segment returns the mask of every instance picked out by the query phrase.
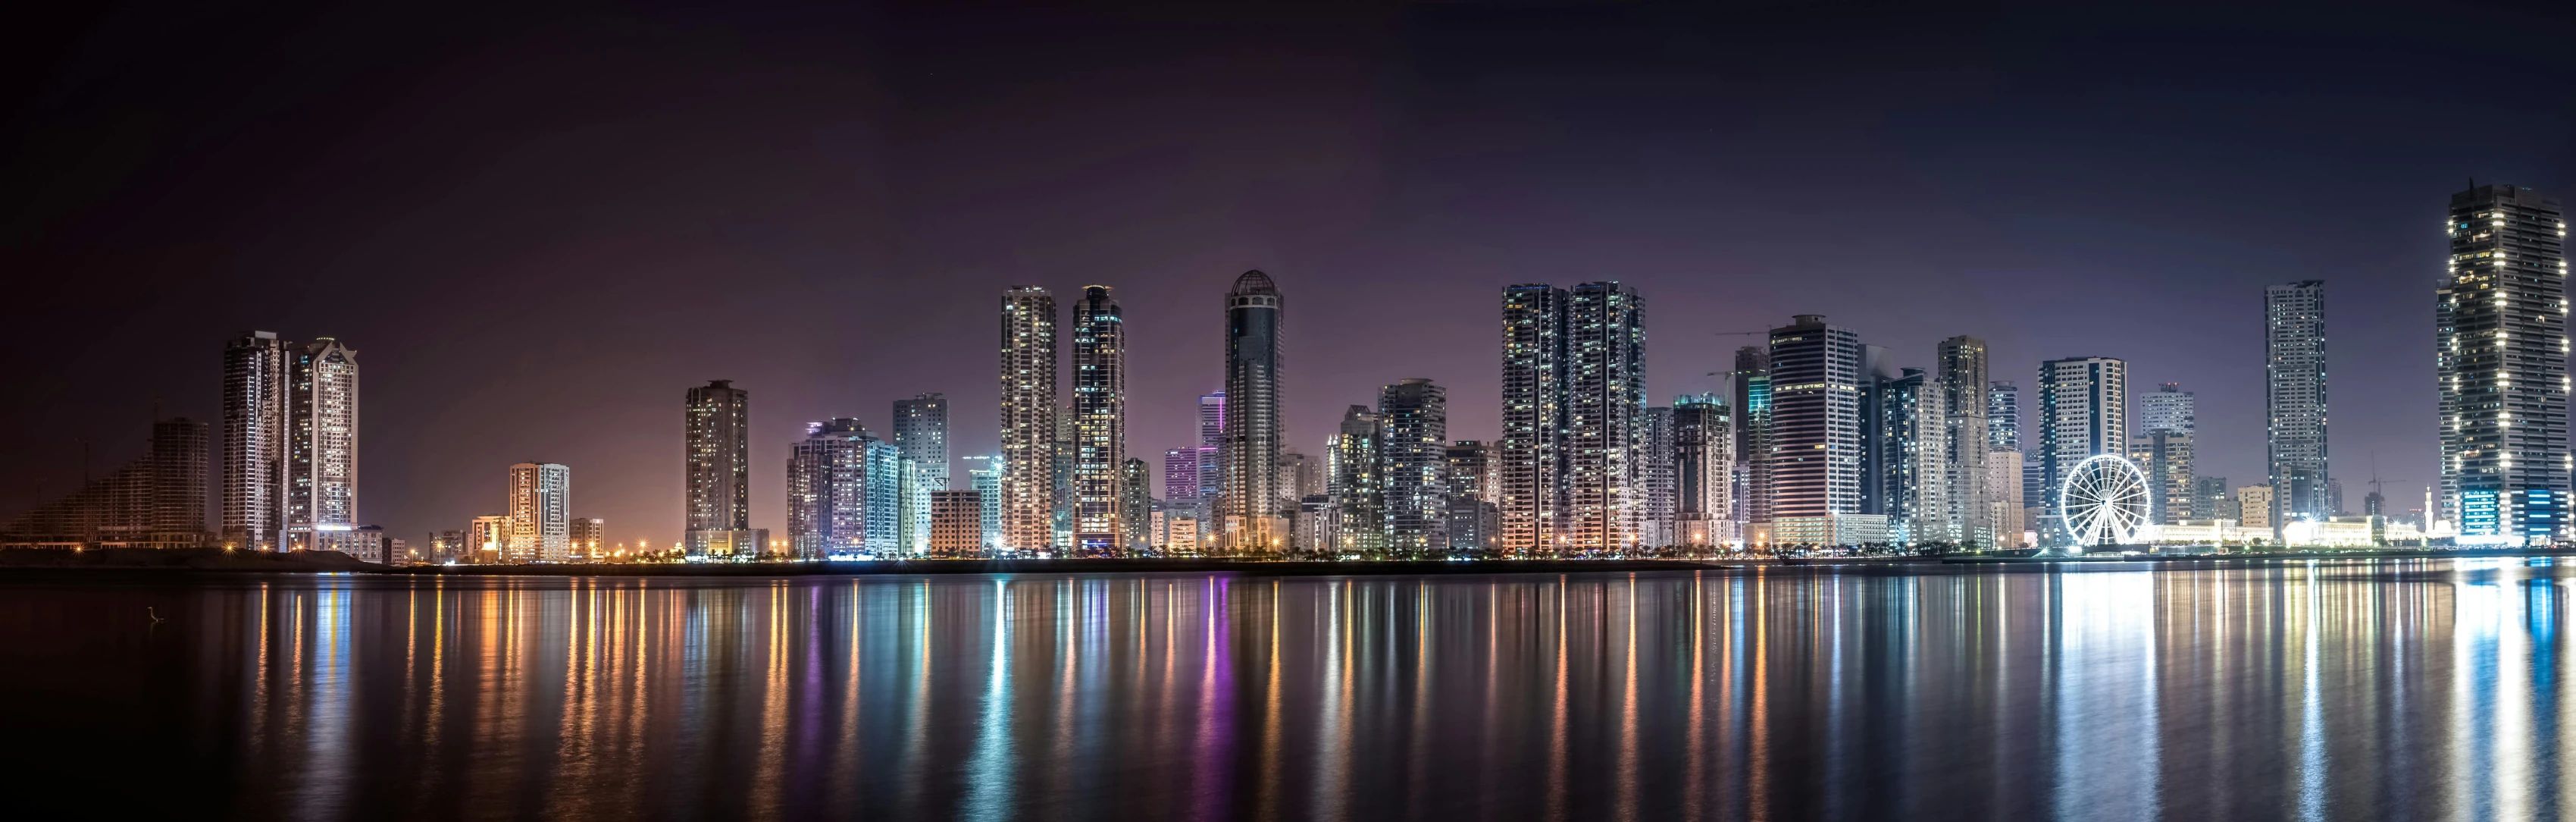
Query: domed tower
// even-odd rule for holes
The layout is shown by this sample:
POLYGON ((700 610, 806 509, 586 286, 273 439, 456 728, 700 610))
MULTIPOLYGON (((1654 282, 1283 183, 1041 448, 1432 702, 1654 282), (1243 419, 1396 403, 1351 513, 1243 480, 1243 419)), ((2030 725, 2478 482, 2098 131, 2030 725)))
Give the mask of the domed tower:
POLYGON ((1232 555, 1274 553, 1284 548, 1288 534, 1282 505, 1293 503, 1277 482, 1277 469, 1284 439, 1280 398, 1282 357, 1280 329, 1282 298, 1273 280, 1263 272, 1254 270, 1240 274, 1226 298, 1225 412, 1220 453, 1224 471, 1215 508, 1217 550, 1232 555))

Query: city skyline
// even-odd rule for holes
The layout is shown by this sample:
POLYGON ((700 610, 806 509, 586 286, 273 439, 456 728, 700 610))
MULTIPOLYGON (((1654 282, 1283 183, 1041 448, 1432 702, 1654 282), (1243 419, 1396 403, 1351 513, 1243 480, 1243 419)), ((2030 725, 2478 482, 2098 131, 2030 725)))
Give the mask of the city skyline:
MULTIPOLYGON (((1890 32, 1984 33, 1995 20, 1885 9, 1886 25, 1829 42, 1868 55, 1850 71, 1753 83, 1641 82, 1631 60, 1667 61, 1668 77, 1734 77, 1733 65, 1825 44, 1808 9, 1756 15, 1704 47, 1662 40, 1678 23, 1610 9, 1488 21, 1502 31, 1573 30, 1591 37, 1548 66, 1522 66, 1518 50, 1444 26, 1130 27, 1116 50, 1055 33, 921 31, 939 71, 884 75, 863 59, 814 50, 792 30, 847 31, 850 20, 738 21, 743 40, 812 59, 788 87, 668 57, 639 31, 568 22, 608 38, 609 91, 533 127, 467 102, 597 86, 529 54, 416 31, 416 56, 302 84, 255 67, 220 84, 278 104, 153 141, 79 140, 122 105, 165 106, 151 90, 194 77, 207 46, 145 38, 132 78, 25 110, 23 138, 92 147, 40 156, 1 262, 34 273, 31 334, 85 343, 5 354, 55 401, 7 412, 0 508, 23 511, 78 484, 84 439, 100 467, 140 452, 156 398, 168 415, 221 421, 205 347, 251 329, 346 338, 368 361, 362 519, 414 537, 493 510, 492 472, 534 453, 572 465, 615 533, 661 539, 682 491, 668 464, 672 388, 724 377, 755 390, 753 520, 784 522, 783 461, 805 422, 855 415, 883 431, 888 401, 937 390, 956 404, 957 453, 998 453, 988 414, 991 294, 1009 283, 1116 287, 1131 324, 1129 454, 1181 448, 1189 398, 1222 388, 1206 353, 1222 331, 1205 317, 1233 274, 1259 267, 1294 295, 1286 446, 1314 455, 1346 406, 1395 379, 1426 376, 1450 389, 1452 438, 1495 438, 1491 289, 1514 282, 1627 281, 1656 305, 1646 384, 1652 400, 1722 389, 1735 333, 1817 312, 1909 357, 1957 333, 1987 338, 1993 379, 2027 382, 2036 361, 2097 353, 2130 361, 2136 388, 2178 381, 2201 395, 2200 471, 2242 484, 2263 476, 2261 324, 2250 317, 2260 287, 2315 277, 2335 290, 2335 395, 2335 465, 2351 499, 2374 463, 2399 514, 2438 481, 2426 296, 2443 271, 2442 198, 2473 178, 2571 192, 2571 117, 2555 109, 2471 141, 2436 126, 2462 107, 2521 105, 2567 72, 2553 63, 2523 65, 2471 90, 2424 87, 2496 21, 2425 12, 2323 31, 2294 16, 2248 11, 2217 29, 2128 36, 2046 21, 2013 21, 2014 43, 2083 42, 2082 50, 2021 45, 1992 60, 1925 51, 1890 32), (344 114, 374 83, 429 83, 373 117, 344 114), (2279 215, 2242 196, 2250 180, 2327 205, 2279 215), (1285 73, 1219 56, 1285 45, 1315 61, 1285 73), (882 103, 876 81, 908 98, 958 101, 935 112, 882 103), (1011 72, 1043 65, 1064 84, 1038 96, 1011 72), (1901 60, 1912 68, 1894 88, 1850 79, 1901 60), (2250 78, 2341 91, 2284 101, 2250 78), (1147 95, 1108 80, 1125 64, 1158 76, 1147 95), (2168 62, 2175 37, 2226 58, 2168 62), (681 101, 649 92, 690 77, 708 84, 681 101), (142 306, 118 300, 109 283, 155 288, 142 306), (731 322, 739 334, 696 335, 694 317, 731 322), (788 103, 846 91, 850 110, 788 103), (2041 203, 2030 191, 2082 191, 2077 203, 2041 203), (1458 73, 1416 73, 1424 52, 1458 73), (2088 84, 2137 69, 2150 81, 2088 84)), ((309 42, 251 31, 243 41, 303 54, 309 42)), ((109 79, 73 66, 63 88, 109 79)))

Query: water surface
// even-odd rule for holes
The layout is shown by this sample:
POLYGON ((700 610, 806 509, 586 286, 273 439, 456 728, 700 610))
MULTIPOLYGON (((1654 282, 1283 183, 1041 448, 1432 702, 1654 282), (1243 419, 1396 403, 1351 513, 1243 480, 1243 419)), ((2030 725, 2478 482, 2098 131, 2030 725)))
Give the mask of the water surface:
POLYGON ((1219 819, 2576 818, 2558 743, 2576 733, 2576 686, 2559 651, 2570 568, 2510 559, 2182 570, 1752 569, 1695 573, 1299 578, 1188 574, 731 579, 16 575, 0 577, 1 808, 16 817, 124 815, 325 819, 564 818, 1219 819))

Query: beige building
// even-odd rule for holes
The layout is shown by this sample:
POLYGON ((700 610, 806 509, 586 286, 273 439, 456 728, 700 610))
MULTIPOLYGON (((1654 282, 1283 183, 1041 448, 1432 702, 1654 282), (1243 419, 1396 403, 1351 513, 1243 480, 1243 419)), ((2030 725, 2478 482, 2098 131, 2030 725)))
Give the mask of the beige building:
POLYGON ((600 518, 575 518, 570 521, 569 531, 572 553, 577 560, 585 561, 598 559, 606 554, 605 521, 600 518))
POLYGON ((2247 486, 2237 489, 2236 496, 2238 505, 2239 521, 2247 528, 2275 529, 2278 525, 2273 513, 2275 509, 2273 491, 2270 486, 2247 486))
POLYGON ((929 551, 931 556, 944 558, 975 557, 982 555, 982 494, 973 490, 935 490, 930 493, 929 551))

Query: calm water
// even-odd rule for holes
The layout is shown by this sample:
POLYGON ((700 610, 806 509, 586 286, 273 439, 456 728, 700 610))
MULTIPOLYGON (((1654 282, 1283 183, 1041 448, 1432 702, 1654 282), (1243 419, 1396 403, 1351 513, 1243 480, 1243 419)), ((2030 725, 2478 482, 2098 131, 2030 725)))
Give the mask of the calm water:
POLYGON ((296 818, 1460 819, 1893 818, 2576 818, 2560 740, 2576 738, 2576 682, 2561 651, 2572 569, 2505 560, 2170 571, 2035 572, 1763 570, 1627 575, 1276 579, 1204 575, 839 578, 762 580, 0 577, 0 809, 15 817, 140 815, 296 818))

